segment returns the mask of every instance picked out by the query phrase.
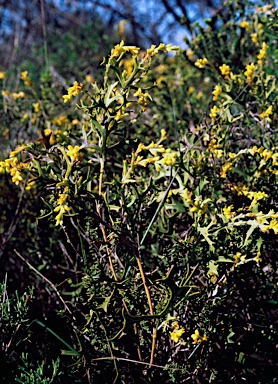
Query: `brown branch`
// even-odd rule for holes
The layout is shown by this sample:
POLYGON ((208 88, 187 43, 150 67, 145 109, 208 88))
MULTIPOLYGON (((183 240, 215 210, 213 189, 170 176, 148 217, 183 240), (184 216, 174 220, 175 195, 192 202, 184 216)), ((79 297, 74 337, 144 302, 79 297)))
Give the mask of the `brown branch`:
POLYGON ((21 255, 14 248, 14 251, 20 259, 24 261, 28 266, 31 270, 32 270, 45 281, 49 284, 56 294, 57 296, 64 306, 65 310, 67 310, 70 315, 72 315, 72 313, 57 289, 53 283, 41 273, 34 267, 21 255))

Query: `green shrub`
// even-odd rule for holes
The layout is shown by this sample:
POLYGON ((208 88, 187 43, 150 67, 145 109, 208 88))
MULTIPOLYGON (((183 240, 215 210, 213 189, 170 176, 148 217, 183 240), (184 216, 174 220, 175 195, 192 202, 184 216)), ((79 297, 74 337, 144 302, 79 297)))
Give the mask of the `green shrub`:
MULTIPOLYGON (((194 382, 274 382, 275 346, 274 314, 277 304, 275 297, 275 278, 278 225, 277 192, 275 188, 278 174, 276 56, 274 31, 277 14, 267 6, 245 14, 241 4, 227 6, 228 21, 222 20, 217 35, 209 28, 201 29, 185 54, 170 45, 153 46, 145 52, 136 47, 117 44, 104 61, 105 70, 103 82, 81 83, 76 80, 63 97, 54 91, 56 85, 43 86, 39 99, 28 73, 21 74, 28 96, 19 100, 4 92, 7 117, 12 123, 26 112, 31 126, 41 131, 41 140, 25 142, 26 130, 19 145, 0 166, 22 190, 26 187, 35 207, 40 197, 44 205, 36 212, 40 223, 48 220, 53 242, 44 253, 46 276, 38 274, 52 287, 54 296, 61 302, 61 313, 71 335, 72 347, 62 351, 74 360, 76 371, 70 373, 77 380, 86 375, 89 382, 140 382, 169 381, 182 383, 190 379, 194 382), (220 48, 215 52, 215 40, 220 48)), ((37 257, 23 248, 14 252, 39 269, 37 257)), ((43 370, 40 364, 33 372, 35 377, 43 370)), ((23 363, 28 365, 28 358, 24 354, 23 363)), ((65 364, 60 369, 65 374, 65 364)))

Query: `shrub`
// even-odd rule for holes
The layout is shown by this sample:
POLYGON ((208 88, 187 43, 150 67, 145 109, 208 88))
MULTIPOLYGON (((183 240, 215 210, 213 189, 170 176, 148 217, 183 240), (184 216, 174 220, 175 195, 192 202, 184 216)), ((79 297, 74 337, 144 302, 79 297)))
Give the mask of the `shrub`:
MULTIPOLYGON (((274 382, 274 311, 276 307, 274 277, 278 227, 277 194, 275 187, 278 173, 277 126, 276 52, 270 49, 276 42, 273 30, 278 15, 267 6, 247 15, 232 3, 227 9, 229 21, 222 20, 217 35, 208 28, 201 29, 184 56, 175 46, 160 44, 143 52, 137 47, 117 44, 103 63, 105 70, 103 81, 84 84, 76 80, 62 98, 69 112, 58 115, 56 111, 63 110, 61 104, 52 105, 53 88, 43 88, 42 97, 38 100, 27 72, 21 75, 29 96, 29 106, 11 107, 20 114, 33 103, 31 125, 37 123, 42 135, 40 140, 21 143, 0 166, 22 190, 27 186, 34 202, 41 196, 44 206, 40 210, 39 222, 48 222, 52 239, 58 239, 44 255, 47 277, 37 272, 52 289, 52 296, 61 302, 61 314, 68 328, 73 346, 62 352, 71 357, 81 372, 70 372, 76 379, 86 374, 88 381, 117 382, 184 382, 190 379, 194 382, 274 382), (217 38, 222 49, 216 55, 212 43, 217 38), (65 286, 59 291, 52 282, 65 286)), ((14 251, 24 261, 37 264, 37 260, 24 249, 14 251)), ((20 102, 4 92, 7 103, 20 102)))

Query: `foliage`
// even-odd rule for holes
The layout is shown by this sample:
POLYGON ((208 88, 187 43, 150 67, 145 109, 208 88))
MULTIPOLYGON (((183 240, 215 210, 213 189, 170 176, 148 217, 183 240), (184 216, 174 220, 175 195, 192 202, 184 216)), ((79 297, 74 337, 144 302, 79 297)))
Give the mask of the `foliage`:
MULTIPOLYGON (((231 382, 274 382, 275 350, 275 280, 278 219, 276 183, 278 172, 277 115, 277 59, 275 29, 278 13, 269 6, 246 12, 240 2, 231 2, 226 9, 227 19, 219 19, 218 33, 211 29, 209 19, 184 53, 170 45, 161 44, 142 51, 137 47, 118 43, 104 61, 103 81, 74 81, 66 92, 51 79, 37 87, 27 71, 21 72, 21 84, 14 94, 11 89, 13 82, 3 74, 3 110, 6 118, 3 147, 9 153, 0 163, 0 170, 21 192, 20 205, 9 201, 6 210, 17 205, 18 220, 0 228, 8 246, 3 254, 6 260, 19 259, 46 284, 53 307, 59 314, 67 335, 62 337, 54 324, 45 326, 36 317, 36 323, 49 332, 62 350, 62 356, 47 356, 48 371, 57 381, 68 380, 111 383, 154 382, 231 382), (28 235, 24 233, 26 215, 32 216, 32 208, 38 222, 27 221, 28 235), (16 129, 24 122, 25 129, 16 129), (215 52, 215 41, 220 48, 215 52)), ((28 347, 21 356, 23 373, 31 360, 34 380, 43 375, 43 366, 27 356, 28 347)))

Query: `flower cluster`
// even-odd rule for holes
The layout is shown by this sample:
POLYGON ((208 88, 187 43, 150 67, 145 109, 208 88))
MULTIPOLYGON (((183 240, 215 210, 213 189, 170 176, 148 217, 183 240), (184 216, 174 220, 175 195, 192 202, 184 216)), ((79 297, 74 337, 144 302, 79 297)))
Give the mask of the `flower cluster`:
POLYGON ((263 64, 263 62, 267 55, 267 51, 268 47, 266 43, 264 42, 263 41, 262 47, 260 51, 258 57, 257 55, 258 63, 261 67, 263 64))
POLYGON ((220 173, 220 177, 222 178, 226 178, 227 174, 227 172, 231 170, 233 167, 233 163, 229 161, 225 163, 222 168, 220 173))
POLYGON ((222 89, 221 85, 217 84, 214 89, 212 93, 214 96, 213 95, 213 100, 216 101, 218 100, 218 96, 222 93, 222 89))
POLYGON ((227 206, 229 207, 225 206, 223 209, 223 213, 226 219, 229 220, 234 214, 234 212, 232 211, 234 208, 234 206, 233 205, 227 206))
POLYGON ((208 59, 206 58, 201 58, 203 59, 199 59, 195 62, 195 66, 201 69, 202 68, 204 68, 207 63, 208 65, 208 59))
POLYGON ((118 57, 123 53, 129 52, 131 53, 133 57, 137 57, 139 55, 140 49, 139 47, 133 46, 126 46, 125 47, 124 42, 122 39, 122 41, 113 48, 112 47, 111 53, 111 57, 117 58, 118 57))
POLYGON ((221 146, 219 143, 218 144, 216 139, 212 139, 208 145, 208 147, 211 153, 218 158, 222 158, 223 156, 223 151, 221 148, 220 150, 221 146))
POLYGON ((239 25, 239 26, 247 31, 251 30, 250 29, 250 25, 248 21, 246 20, 242 20, 239 25))
POLYGON ((220 109, 215 105, 211 108, 210 113, 209 115, 213 123, 216 120, 218 113, 219 115, 220 109))
POLYGON ((265 111, 260 114, 260 118, 265 121, 270 121, 272 120, 268 117, 273 113, 273 109, 272 105, 270 106, 265 110, 267 111, 265 111))
POLYGON ((179 51, 180 48, 177 46, 172 46, 171 44, 165 45, 167 44, 160 43, 158 46, 154 45, 151 46, 151 48, 147 49, 147 52, 144 58, 144 59, 148 59, 158 54, 160 50, 161 51, 167 53, 171 52, 175 52, 179 51))
POLYGON ((226 77, 228 77, 230 75, 231 71, 231 70, 230 66, 224 63, 224 64, 219 67, 219 69, 222 75, 226 77))
POLYGON ((32 83, 30 77, 28 75, 28 71, 25 71, 21 72, 21 78, 26 86, 31 87, 32 85, 32 83))
POLYGON ((206 335, 201 336, 199 331, 197 328, 194 333, 191 336, 191 337, 193 340, 193 344, 201 343, 201 342, 209 340, 208 339, 206 335))
POLYGON ((62 96, 64 100, 64 103, 66 103, 71 100, 73 96, 77 96, 81 91, 83 87, 83 84, 76 81, 75 81, 73 85, 73 86, 68 88, 68 94, 62 96))
POLYGON ((142 108, 144 112, 146 109, 147 104, 148 104, 147 100, 150 99, 150 96, 148 92, 146 92, 144 93, 140 87, 134 94, 134 96, 138 97, 138 103, 142 108))
POLYGON ((3 94, 1 95, 7 99, 10 98, 14 100, 21 99, 25 97, 25 93, 22 91, 18 92, 14 92, 12 93, 6 90, 2 90, 1 94, 3 94))
POLYGON ((58 212, 57 216, 55 218, 56 222, 55 226, 62 225, 63 223, 63 218, 64 214, 70 211, 72 209, 68 206, 67 201, 69 197, 68 190, 70 188, 66 187, 65 186, 64 192, 59 194, 59 196, 57 201, 57 205, 54 209, 54 212, 58 212))
POLYGON ((246 67, 246 72, 245 70, 244 75, 246 76, 246 80, 249 84, 251 82, 257 69, 257 68, 253 62, 249 64, 246 67))
POLYGON ((0 173, 6 172, 10 174, 12 178, 12 180, 17 186, 22 180, 23 182, 23 179, 21 171, 24 166, 24 164, 22 163, 18 163, 18 159, 15 157, 10 157, 4 161, 0 161, 0 173))
POLYGON ((173 330, 170 334, 170 339, 177 343, 185 332, 185 329, 182 327, 180 327, 177 321, 174 321, 172 324, 171 329, 173 330))
POLYGON ((156 143, 153 142, 147 146, 142 143, 140 143, 135 153, 135 159, 132 165, 140 165, 145 167, 149 164, 154 164, 157 171, 161 170, 161 166, 166 166, 166 167, 175 165, 178 155, 179 157, 179 152, 171 150, 170 148, 165 148, 160 142, 166 138, 166 133, 164 129, 161 132, 161 136, 160 140, 156 143), (148 151, 151 153, 152 157, 145 158, 141 155, 138 154, 144 151, 148 151))
POLYGON ((76 145, 73 147, 72 145, 68 145, 68 149, 67 156, 69 156, 70 157, 72 162, 75 162, 81 159, 82 156, 80 152, 80 147, 76 145))

